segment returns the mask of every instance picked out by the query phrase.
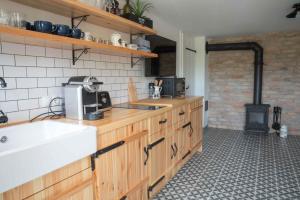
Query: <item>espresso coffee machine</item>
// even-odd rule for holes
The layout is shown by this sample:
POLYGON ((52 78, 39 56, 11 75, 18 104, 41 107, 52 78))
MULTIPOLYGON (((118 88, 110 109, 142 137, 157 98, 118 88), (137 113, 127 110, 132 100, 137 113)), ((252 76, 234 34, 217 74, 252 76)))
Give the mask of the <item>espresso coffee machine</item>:
POLYGON ((66 118, 74 119, 79 120, 94 120, 98 119, 103 118, 103 112, 99 111, 98 96, 99 86, 104 83, 98 81, 97 78, 90 76, 76 76, 70 78, 67 84, 66 83, 64 88, 65 92, 65 100, 66 118))

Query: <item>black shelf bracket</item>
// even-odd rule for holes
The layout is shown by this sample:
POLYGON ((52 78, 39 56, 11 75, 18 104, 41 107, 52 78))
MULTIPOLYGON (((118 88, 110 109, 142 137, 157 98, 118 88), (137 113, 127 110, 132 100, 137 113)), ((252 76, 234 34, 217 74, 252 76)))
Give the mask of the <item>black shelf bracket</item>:
POLYGON ((76 49, 73 48, 72 51, 72 55, 73 65, 75 65, 75 64, 83 54, 87 54, 89 49, 91 48, 76 49), (76 57, 76 52, 79 52, 77 51, 81 51, 79 55, 77 56, 76 57))
POLYGON ((89 15, 82 15, 84 16, 72 17, 71 20, 72 28, 78 28, 78 27, 83 21, 87 21, 87 19, 89 15), (76 20, 79 19, 79 21, 77 25, 75 25, 75 20, 76 20))

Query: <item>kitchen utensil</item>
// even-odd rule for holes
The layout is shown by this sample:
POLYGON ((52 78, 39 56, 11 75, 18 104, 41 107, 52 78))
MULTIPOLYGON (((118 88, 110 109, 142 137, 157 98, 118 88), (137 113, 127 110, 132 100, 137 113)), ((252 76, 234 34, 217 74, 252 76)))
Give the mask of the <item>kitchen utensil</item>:
POLYGON ((114 46, 120 46, 121 44, 120 45, 121 38, 121 34, 117 33, 113 33, 111 36, 111 41, 114 46))
POLYGON ((154 83, 155 86, 158 86, 158 80, 155 80, 154 83))
POLYGON ((71 31, 69 26, 68 25, 58 24, 56 25, 54 25, 54 29, 53 33, 57 34, 58 35, 65 36, 69 36, 71 31))
POLYGON ((159 80, 159 82, 158 86, 161 87, 163 83, 163 80, 159 80))
POLYGON ((152 97, 154 94, 154 88, 155 84, 152 82, 150 83, 149 84, 149 97, 152 97))
POLYGON ((129 77, 128 88, 129 102, 136 102, 138 100, 137 96, 136 87, 131 77, 130 79, 129 77))
POLYGON ((40 32, 47 33, 51 33, 53 32, 55 27, 54 27, 52 23, 47 21, 34 21, 34 30, 40 32))
POLYGON ((70 37, 74 38, 79 39, 84 37, 84 33, 80 30, 82 29, 74 28, 70 30, 70 37))

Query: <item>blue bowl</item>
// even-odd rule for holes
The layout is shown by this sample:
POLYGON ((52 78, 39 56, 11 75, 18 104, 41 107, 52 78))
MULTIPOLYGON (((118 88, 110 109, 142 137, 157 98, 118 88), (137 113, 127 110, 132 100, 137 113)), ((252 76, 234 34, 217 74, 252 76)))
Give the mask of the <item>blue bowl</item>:
POLYGON ((83 38, 84 34, 81 30, 82 29, 74 28, 70 31, 70 37, 79 39, 82 38, 83 38))
POLYGON ((69 36, 71 31, 69 26, 67 25, 57 24, 59 25, 54 25, 54 34, 60 35, 63 36, 69 36))
POLYGON ((54 27, 52 23, 47 21, 34 21, 34 30, 39 32, 48 33, 52 33, 54 31, 54 27))

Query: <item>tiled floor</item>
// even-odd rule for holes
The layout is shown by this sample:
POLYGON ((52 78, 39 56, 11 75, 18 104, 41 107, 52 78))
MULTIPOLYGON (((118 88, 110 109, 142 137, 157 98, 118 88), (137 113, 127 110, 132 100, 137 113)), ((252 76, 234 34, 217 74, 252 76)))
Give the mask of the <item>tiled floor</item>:
POLYGON ((300 200, 300 137, 296 136, 289 136, 288 139, 281 139, 274 134, 262 135, 245 134, 241 131, 237 131, 218 129, 206 129, 204 139, 204 148, 202 153, 197 153, 177 174, 154 199, 157 200, 173 200, 177 199, 192 200, 206 199, 211 200, 218 199, 222 200, 231 199, 240 199, 244 200, 249 199, 296 199, 300 200))

